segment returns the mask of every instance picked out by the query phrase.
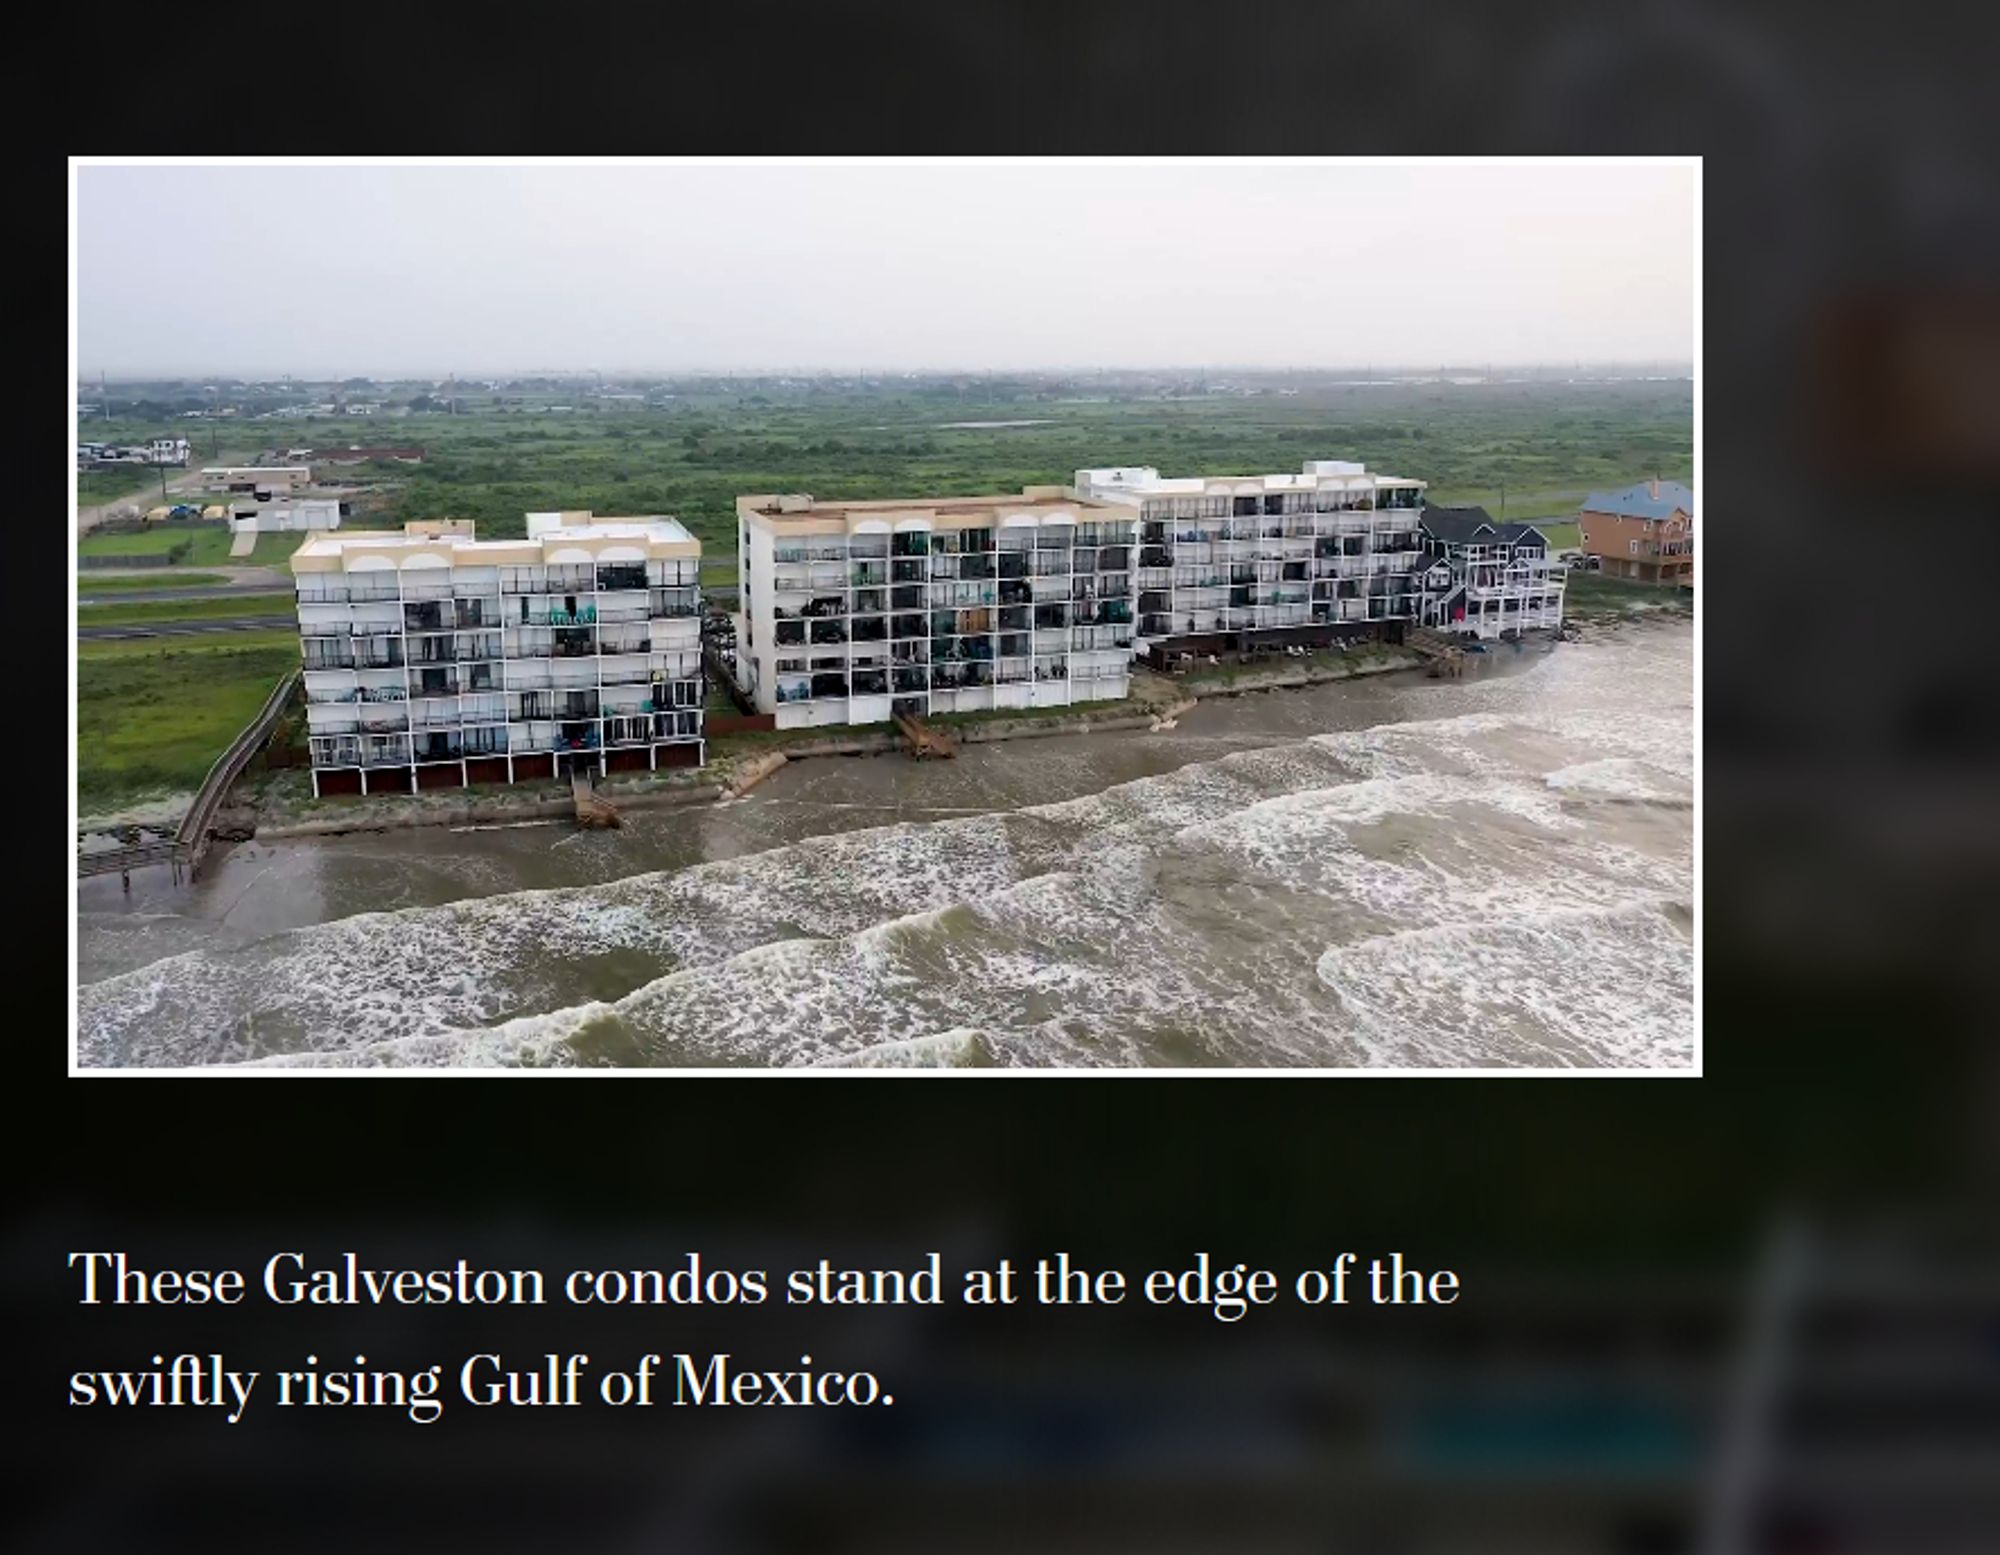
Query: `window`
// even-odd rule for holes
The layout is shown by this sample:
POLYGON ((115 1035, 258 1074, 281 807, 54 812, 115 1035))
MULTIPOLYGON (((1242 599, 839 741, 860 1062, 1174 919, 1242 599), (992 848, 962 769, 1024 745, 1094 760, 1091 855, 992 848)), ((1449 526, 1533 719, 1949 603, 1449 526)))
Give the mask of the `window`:
POLYGON ((1629 550, 1630 554, 1636 556, 1639 552, 1640 542, 1636 539, 1628 542, 1629 550))

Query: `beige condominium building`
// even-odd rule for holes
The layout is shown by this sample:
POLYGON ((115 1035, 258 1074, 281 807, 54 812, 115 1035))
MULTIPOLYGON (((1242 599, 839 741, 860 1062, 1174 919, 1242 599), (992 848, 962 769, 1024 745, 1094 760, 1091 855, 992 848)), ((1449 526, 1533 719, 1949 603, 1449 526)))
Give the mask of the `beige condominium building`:
POLYGON ((599 772, 701 764, 704 753, 697 541, 671 517, 596 519, 590 512, 530 513, 523 539, 478 540, 468 520, 407 524, 402 533, 353 531, 315 534, 293 554, 314 793, 395 792, 557 776, 572 770, 599 772))
POLYGON ((1133 572, 1136 517, 1129 506, 1098 501, 1050 485, 1002 495, 875 501, 820 501, 803 494, 744 495, 737 500, 741 611, 736 621, 736 675, 761 712, 774 714, 779 728, 881 722, 895 716, 1068 705, 1127 696, 1134 635, 1133 572))
POLYGON ((1164 478, 1151 466, 1076 470, 1074 492, 1122 508, 1138 521, 1135 583, 1139 642, 1141 649, 1213 651, 1263 644, 1315 644, 1343 638, 1399 636, 1404 625, 1421 619, 1427 559, 1419 525, 1425 482, 1371 473, 1361 463, 1315 459, 1296 474, 1164 478))

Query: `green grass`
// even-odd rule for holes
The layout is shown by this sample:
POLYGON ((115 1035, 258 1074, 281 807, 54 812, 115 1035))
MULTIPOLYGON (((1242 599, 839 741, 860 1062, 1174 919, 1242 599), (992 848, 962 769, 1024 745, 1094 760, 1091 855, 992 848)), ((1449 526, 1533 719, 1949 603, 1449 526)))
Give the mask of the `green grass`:
POLYGON ((1579 620, 1615 620, 1663 610, 1685 613, 1693 609, 1692 592, 1683 588, 1609 578, 1595 572, 1577 571, 1568 574, 1564 612, 1568 618, 1579 620))
POLYGON ((175 571, 137 577, 120 575, 100 577, 90 572, 79 573, 78 592, 81 597, 103 593, 138 592, 222 585, 228 582, 226 575, 211 573, 187 573, 175 571))
POLYGON ((196 788, 215 760, 256 713, 276 682, 299 663, 297 637, 284 631, 220 637, 78 644, 77 732, 79 805, 87 812, 196 788))
POLYGON ((253 565, 264 566, 278 565, 288 561, 291 556, 310 536, 305 532, 286 532, 259 535, 252 555, 246 559, 237 559, 253 565))
POLYGON ((225 564, 276 565, 286 560, 308 536, 304 531, 260 535, 251 557, 231 557, 230 552, 234 537, 225 522, 208 522, 154 525, 144 530, 121 533, 92 532, 79 542, 79 555, 95 557, 147 557, 169 554, 184 543, 189 549, 176 565, 203 567, 225 564))
MULTIPOLYGON (((308 425, 228 428, 229 437, 325 444, 411 442, 426 446, 427 463, 345 466, 342 477, 381 483, 383 490, 358 497, 352 527, 399 524, 407 519, 470 518, 489 539, 524 535, 526 511, 583 508, 605 516, 675 514, 704 542, 710 585, 731 580, 735 562, 734 497, 743 492, 804 490, 826 499, 965 494, 1067 482, 1082 465, 1153 464, 1169 475, 1289 472, 1311 457, 1363 459, 1374 470, 1428 480, 1434 501, 1484 504, 1497 515, 1504 482, 1507 519, 1571 518, 1588 489, 1692 471, 1689 383, 1357 386, 1307 382, 1296 394, 1075 400, 1076 389, 1005 380, 960 384, 893 380, 870 387, 824 381, 745 394, 724 384, 676 385, 677 398, 663 408, 542 414, 468 394, 465 415, 316 419, 308 425), (951 421, 1045 419, 1047 426, 981 429, 947 428, 951 421)), ((135 439, 175 428, 120 420, 101 433, 135 439)))
POLYGON ((98 557, 153 556, 168 554, 184 544, 189 548, 181 562, 188 565, 212 565, 227 561, 233 536, 224 522, 158 525, 140 531, 110 534, 94 532, 79 541, 79 555, 98 557))
POLYGON ((83 471, 78 473, 78 506, 93 507, 157 486, 157 473, 151 469, 83 471))
POLYGON ((1066 482, 1085 464, 1145 463, 1171 475, 1290 471, 1311 457, 1358 458, 1380 471, 1426 479, 1439 501, 1479 501, 1497 512, 1499 484, 1506 484, 1508 519, 1572 515, 1587 489, 1692 468, 1689 384, 1309 386, 1290 396, 1113 399, 1078 403, 1004 384, 969 387, 893 382, 869 388, 823 383, 745 396, 722 387, 688 389, 667 408, 552 416, 481 404, 463 415, 411 417, 388 426, 362 419, 316 421, 309 436, 319 442, 413 441, 428 449, 423 465, 354 466, 343 472, 389 486, 369 521, 464 517, 490 538, 520 536, 529 510, 585 507, 605 516, 674 514, 705 542, 712 584, 726 581, 735 561, 734 498, 745 492, 804 490, 827 499, 964 494, 1066 482), (949 421, 1046 419, 1048 426, 951 430, 949 421))
POLYGON ((1551 548, 1556 551, 1581 547, 1580 525, 1573 522, 1542 522, 1535 525, 1547 539, 1551 548))
POLYGON ((248 591, 200 599, 172 601, 135 601, 96 606, 79 606, 77 614, 79 626, 105 626, 151 624, 184 621, 220 620, 251 616, 289 614, 296 603, 291 593, 252 593, 248 591))

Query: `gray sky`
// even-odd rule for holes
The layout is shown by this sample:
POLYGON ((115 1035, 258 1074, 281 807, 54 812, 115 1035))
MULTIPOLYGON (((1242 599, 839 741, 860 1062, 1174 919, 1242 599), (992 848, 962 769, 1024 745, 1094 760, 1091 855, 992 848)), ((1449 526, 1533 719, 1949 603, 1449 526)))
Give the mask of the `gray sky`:
POLYGON ((1693 359, 1694 175, 1689 168, 1598 164, 1441 166, 1097 165, 1051 162, 1027 166, 85 167, 78 169, 78 353, 81 373, 318 375, 735 369, 1454 365, 1693 359))

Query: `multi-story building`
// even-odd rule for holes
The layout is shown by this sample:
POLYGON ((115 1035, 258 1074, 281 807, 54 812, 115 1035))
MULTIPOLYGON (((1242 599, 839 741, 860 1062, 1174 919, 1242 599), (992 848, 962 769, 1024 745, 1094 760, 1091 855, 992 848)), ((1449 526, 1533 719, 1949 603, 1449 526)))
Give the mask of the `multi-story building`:
POLYGON ((1480 506, 1453 508, 1427 506, 1420 515, 1431 569, 1426 577, 1423 623, 1449 632, 1491 640, 1509 633, 1561 626, 1565 579, 1563 569, 1552 562, 1547 537, 1530 524, 1497 522, 1480 506))
POLYGON ((1129 507, 1077 497, 1054 487, 1030 487, 1018 496, 943 497, 884 501, 818 501, 807 495, 749 495, 737 499, 742 610, 735 622, 737 675, 761 712, 774 714, 779 728, 882 722, 894 716, 1065 705, 1127 696, 1133 637, 1134 515, 1129 507))
POLYGON ((601 772, 702 764, 704 684, 699 643, 699 542, 671 518, 596 519, 588 512, 529 514, 525 538, 477 541, 469 520, 406 524, 404 532, 315 533, 293 555, 315 794, 400 791, 555 777, 575 769, 601 772))
POLYGON ((1139 520, 1136 576, 1140 649, 1214 651, 1252 644, 1313 644, 1354 637, 1399 636, 1404 625, 1421 619, 1423 550, 1418 521, 1425 482, 1369 473, 1360 462, 1307 461, 1301 473, 1164 479, 1151 467, 1077 470, 1075 493, 1125 507, 1139 520))
POLYGON ((1650 583, 1691 586, 1693 581, 1694 503, 1692 490, 1684 484, 1655 478, 1614 493, 1590 492, 1579 513, 1582 550, 1598 559, 1602 574, 1650 583))

